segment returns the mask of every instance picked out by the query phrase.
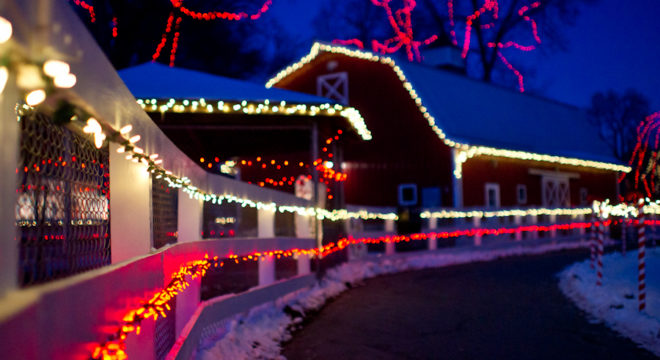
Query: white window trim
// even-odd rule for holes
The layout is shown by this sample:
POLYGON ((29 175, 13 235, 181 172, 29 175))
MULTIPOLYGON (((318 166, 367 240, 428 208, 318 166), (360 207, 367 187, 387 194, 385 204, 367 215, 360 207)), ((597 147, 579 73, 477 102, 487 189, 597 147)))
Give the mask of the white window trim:
POLYGON ((398 201, 401 206, 413 206, 417 204, 418 202, 418 197, 417 184, 407 183, 405 184, 400 184, 398 187, 398 201), (406 188, 411 188, 413 191, 413 200, 409 201, 404 201, 403 196, 403 190, 406 188))
POLYGON ((500 187, 498 183, 486 183, 485 185, 484 202, 485 206, 489 207, 489 201, 488 203, 489 198, 488 196, 489 190, 494 190, 496 195, 495 198, 496 201, 495 208, 499 208, 501 206, 500 195, 500 187))
POLYGON ((517 204, 522 205, 527 204, 528 200, 528 196, 527 187, 525 184, 517 184, 516 189, 516 196, 517 204), (524 192, 524 197, 525 198, 521 199, 520 195, 522 189, 524 192))

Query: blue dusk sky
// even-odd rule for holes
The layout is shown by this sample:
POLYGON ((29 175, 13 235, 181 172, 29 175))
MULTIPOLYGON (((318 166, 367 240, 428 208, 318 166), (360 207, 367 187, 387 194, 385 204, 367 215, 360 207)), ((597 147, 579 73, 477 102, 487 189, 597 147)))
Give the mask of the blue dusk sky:
MULTIPOLYGON (((575 26, 565 28, 565 34, 569 40, 566 51, 558 51, 545 54, 537 50, 515 60, 524 62, 526 67, 534 69, 534 74, 528 74, 525 78, 526 87, 538 94, 566 103, 588 108, 593 93, 610 89, 621 92, 629 88, 634 88, 649 97, 652 111, 660 111, 660 20, 660 0, 636 0, 632 1, 612 0, 600 0, 596 4, 584 6, 575 26)), ((300 0, 280 0, 273 2, 272 14, 278 17, 289 31, 301 33, 310 28, 318 10, 320 1, 300 0)))

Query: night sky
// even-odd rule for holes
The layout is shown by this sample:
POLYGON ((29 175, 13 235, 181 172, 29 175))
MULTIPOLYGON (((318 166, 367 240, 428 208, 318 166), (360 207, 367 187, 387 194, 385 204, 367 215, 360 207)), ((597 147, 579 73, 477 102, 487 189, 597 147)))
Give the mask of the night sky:
MULTIPOLYGON (((527 74, 525 82, 530 91, 567 103, 583 107, 589 107, 591 97, 594 92, 612 89, 620 93, 629 88, 637 89, 651 100, 651 110, 660 112, 660 22, 657 17, 660 13, 660 0, 638 0, 632 1, 610 0, 600 0, 597 4, 585 6, 577 20, 576 26, 565 29, 569 41, 566 52, 560 51, 545 53, 538 51, 526 53, 516 61, 526 61, 526 67, 535 69, 535 74, 527 74)), ((291 32, 304 34, 309 29, 319 7, 320 1, 298 0, 275 0, 271 10, 291 32)), ((304 51, 308 51, 309 45, 304 51)))

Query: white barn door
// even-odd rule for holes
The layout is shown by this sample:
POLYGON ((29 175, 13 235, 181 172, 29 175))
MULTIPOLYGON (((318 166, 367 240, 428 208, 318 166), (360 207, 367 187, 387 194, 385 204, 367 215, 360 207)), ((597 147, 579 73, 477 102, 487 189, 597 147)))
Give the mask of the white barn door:
POLYGON ((548 207, 570 207, 570 198, 569 179, 568 177, 550 176, 542 176, 542 194, 543 206, 548 207))

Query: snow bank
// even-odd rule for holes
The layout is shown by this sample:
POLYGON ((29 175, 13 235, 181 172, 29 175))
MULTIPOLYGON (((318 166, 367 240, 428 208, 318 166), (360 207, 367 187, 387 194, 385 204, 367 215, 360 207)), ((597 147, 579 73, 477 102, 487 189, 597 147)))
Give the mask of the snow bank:
POLYGON ((328 271, 323 279, 311 288, 301 289, 276 300, 254 308, 246 314, 241 314, 219 322, 214 334, 203 340, 197 352, 197 358, 204 360, 229 359, 285 359, 281 354, 281 343, 291 339, 291 332, 300 327, 304 317, 311 312, 317 311, 329 300, 368 278, 410 270, 447 266, 480 261, 487 261, 510 256, 545 253, 551 251, 583 247, 588 244, 582 242, 546 244, 531 247, 516 244, 503 248, 463 248, 432 252, 401 253, 390 256, 375 255, 361 261, 345 263, 328 271))
POLYGON ((660 249, 653 249, 646 252, 646 282, 647 286, 646 310, 640 313, 638 309, 637 290, 637 251, 632 251, 623 256, 619 253, 611 253, 603 257, 603 287, 596 286, 596 271, 590 268, 589 260, 571 265, 558 274, 559 280, 559 286, 563 293, 580 308, 592 316, 594 321, 603 322, 611 328, 645 348, 660 356, 660 249))

